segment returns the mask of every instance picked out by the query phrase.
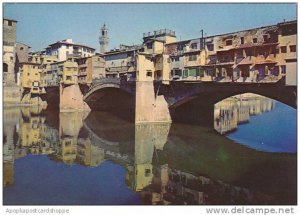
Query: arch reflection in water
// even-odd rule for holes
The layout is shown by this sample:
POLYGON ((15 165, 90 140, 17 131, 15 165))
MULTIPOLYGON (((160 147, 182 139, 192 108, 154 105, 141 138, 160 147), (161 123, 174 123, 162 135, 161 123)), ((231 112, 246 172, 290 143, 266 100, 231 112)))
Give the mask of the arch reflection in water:
POLYGON ((259 115, 272 110, 275 106, 275 101, 269 98, 262 96, 254 94, 248 93, 235 96, 223 100, 215 104, 214 109, 214 129, 221 134, 225 134, 225 133, 233 131, 237 128, 239 124, 248 123, 250 115, 259 115))

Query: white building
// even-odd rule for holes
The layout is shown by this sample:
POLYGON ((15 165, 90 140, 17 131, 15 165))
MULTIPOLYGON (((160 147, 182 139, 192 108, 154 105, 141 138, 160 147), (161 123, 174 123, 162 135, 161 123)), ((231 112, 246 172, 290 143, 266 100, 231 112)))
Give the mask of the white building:
POLYGON ((95 49, 87 46, 74 43, 73 43, 72 39, 65 39, 67 40, 58 41, 55 43, 49 45, 46 49, 46 54, 49 55, 56 55, 59 61, 64 61, 71 57, 78 58, 83 57, 87 57, 95 55, 95 49))

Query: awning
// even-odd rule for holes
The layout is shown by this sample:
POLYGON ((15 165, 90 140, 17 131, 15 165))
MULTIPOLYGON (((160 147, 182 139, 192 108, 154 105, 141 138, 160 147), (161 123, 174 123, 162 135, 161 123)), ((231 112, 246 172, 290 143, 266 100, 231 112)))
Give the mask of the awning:
POLYGON ((272 46, 278 45, 280 43, 245 43, 247 44, 242 44, 234 48, 234 49, 238 49, 251 48, 253 47, 272 46))
POLYGON ((248 56, 244 58, 241 62, 237 64, 238 66, 241 65, 251 65, 255 62, 253 62, 253 58, 250 56, 248 56))
POLYGON ((266 61, 261 61, 255 62, 254 66, 255 65, 259 65, 270 64, 275 64, 278 62, 272 61, 264 60, 266 61))
POLYGON ((234 65, 234 62, 222 62, 224 63, 220 63, 214 64, 217 66, 229 66, 234 65))

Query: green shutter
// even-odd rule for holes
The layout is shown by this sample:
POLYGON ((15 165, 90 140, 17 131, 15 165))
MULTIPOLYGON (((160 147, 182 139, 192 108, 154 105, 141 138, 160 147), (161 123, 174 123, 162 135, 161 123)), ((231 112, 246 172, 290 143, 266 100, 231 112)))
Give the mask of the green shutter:
POLYGON ((193 68, 194 69, 189 69, 189 76, 191 76, 196 77, 197 73, 197 70, 193 68))
POLYGON ((188 77, 188 70, 186 68, 184 71, 184 77, 188 77))

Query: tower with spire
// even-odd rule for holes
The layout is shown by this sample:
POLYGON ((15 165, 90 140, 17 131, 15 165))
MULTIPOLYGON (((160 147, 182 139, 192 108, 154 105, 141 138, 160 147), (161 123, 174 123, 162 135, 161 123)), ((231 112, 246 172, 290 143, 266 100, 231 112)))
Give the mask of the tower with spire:
POLYGON ((100 45, 100 53, 102 53, 102 54, 108 51, 108 45, 109 41, 108 34, 108 29, 105 24, 104 22, 104 24, 100 31, 99 43, 100 45))

